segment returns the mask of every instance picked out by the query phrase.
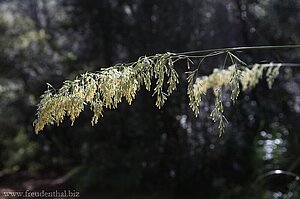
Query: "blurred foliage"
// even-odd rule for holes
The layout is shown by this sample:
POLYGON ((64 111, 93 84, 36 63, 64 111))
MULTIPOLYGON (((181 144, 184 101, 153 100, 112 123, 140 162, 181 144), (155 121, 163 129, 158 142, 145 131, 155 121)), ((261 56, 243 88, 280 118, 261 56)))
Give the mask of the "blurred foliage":
MULTIPOLYGON (((36 136, 32 126, 39 97, 47 87, 47 81, 57 88, 61 87, 65 79, 72 79, 80 73, 98 70, 103 66, 132 61, 143 55, 151 55, 161 52, 178 52, 219 47, 239 46, 294 44, 300 42, 300 4, 298 0, 279 1, 249 0, 202 1, 190 0, 161 1, 155 0, 144 1, 136 0, 70 1, 0 0, 0 125, 0 173, 26 173, 37 176, 57 176, 68 173, 70 177, 68 183, 84 192, 110 194, 117 198, 136 194, 151 198, 175 198, 244 198, 245 196, 257 198, 299 198, 299 184, 295 184, 291 178, 274 176, 264 178, 262 183, 254 183, 267 172, 278 169, 289 171, 299 175, 300 171, 300 77, 299 68, 292 68, 281 73, 271 89, 263 82, 259 83, 255 89, 240 94, 234 106, 230 103, 224 102, 224 108, 230 123, 220 139, 214 124, 206 116, 212 111, 213 97, 211 92, 206 95, 200 105, 202 111, 197 119, 188 106, 187 85, 182 80, 186 79, 186 63, 179 63, 176 67, 181 83, 160 111, 155 108, 155 100, 143 88, 137 95, 136 99, 130 107, 122 102, 117 110, 106 110, 106 116, 93 128, 89 123, 91 110, 86 110, 70 129, 70 121, 64 121, 59 128, 52 126, 46 128, 43 134, 36 136), (293 196, 283 195, 293 191, 293 196)), ((289 62, 300 63, 299 50, 265 50, 237 54, 248 63, 289 62)), ((224 57, 213 59, 207 59, 202 63, 199 73, 205 75, 209 74, 217 67, 222 67, 224 57)), ((5 183, 0 176, 0 184, 5 183)), ((224 95, 224 100, 231 98, 224 95)))

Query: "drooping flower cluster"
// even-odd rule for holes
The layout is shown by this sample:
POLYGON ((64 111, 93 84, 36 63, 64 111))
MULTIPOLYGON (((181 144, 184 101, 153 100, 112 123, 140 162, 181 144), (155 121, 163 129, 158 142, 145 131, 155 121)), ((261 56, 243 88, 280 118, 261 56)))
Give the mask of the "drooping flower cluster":
POLYGON ((141 58, 136 62, 130 65, 118 65, 108 68, 107 68, 95 73, 85 73, 73 81, 66 81, 58 91, 55 91, 49 86, 48 90, 44 93, 38 107, 37 119, 34 122, 36 134, 43 129, 45 125, 53 125, 55 122, 58 126, 64 120, 65 116, 71 117, 70 118, 72 126, 75 120, 84 109, 85 105, 89 105, 94 114, 91 122, 92 125, 96 124, 103 113, 103 108, 115 109, 124 97, 128 103, 131 104, 138 90, 140 89, 141 85, 145 85, 146 89, 150 91, 152 78, 156 79, 156 85, 154 89, 154 94, 157 98, 156 103, 157 108, 161 108, 169 95, 175 90, 178 83, 178 75, 173 65, 174 63, 170 53, 156 55, 150 58, 144 57, 141 58), (164 85, 168 85, 168 88, 164 92, 164 85))
POLYGON ((222 95, 222 89, 231 91, 231 99, 234 103, 239 94, 240 90, 239 86, 241 83, 243 91, 250 89, 256 86, 261 78, 262 78, 264 73, 266 77, 269 88, 271 88, 274 81, 279 74, 280 65, 263 65, 255 64, 251 69, 246 67, 242 67, 238 68, 235 64, 225 69, 214 69, 212 74, 207 76, 197 77, 194 81, 195 72, 190 73, 187 79, 189 83, 187 93, 189 97, 190 102, 189 104, 196 116, 200 114, 199 106, 203 96, 209 91, 207 90, 212 90, 215 97, 215 105, 213 110, 210 115, 213 121, 219 123, 220 135, 224 130, 225 124, 227 121, 223 114, 222 95))
MULTIPOLYGON (((43 95, 38 107, 37 118, 34 123, 36 133, 40 132, 46 125, 61 124, 66 116, 70 117, 71 126, 87 104, 94 113, 91 122, 94 126, 103 115, 104 108, 111 109, 115 109, 124 98, 130 106, 142 84, 149 92, 151 89, 151 82, 156 79, 156 83, 153 89, 153 94, 156 98, 156 106, 161 109, 168 97, 175 89, 179 82, 178 75, 174 67, 174 63, 179 60, 186 59, 189 69, 189 63, 193 63, 189 56, 172 53, 166 53, 148 57, 140 57, 135 63, 117 65, 92 73, 86 73, 80 76, 73 81, 65 81, 62 87, 57 92, 50 84, 48 89, 43 95)), ((215 97, 215 104, 210 116, 214 122, 219 122, 220 134, 224 131, 225 125, 227 121, 223 114, 222 93, 223 90, 231 91, 231 100, 235 102, 239 94, 241 85, 243 91, 255 87, 265 73, 268 85, 270 89, 279 72, 280 65, 262 65, 256 64, 251 69, 241 65, 245 65, 241 60, 231 53, 230 55, 234 64, 225 69, 214 69, 211 75, 205 76, 197 77, 198 70, 190 72, 187 78, 188 84, 187 93, 190 101, 189 104, 196 116, 200 113, 199 106, 203 96, 211 89, 215 97)))

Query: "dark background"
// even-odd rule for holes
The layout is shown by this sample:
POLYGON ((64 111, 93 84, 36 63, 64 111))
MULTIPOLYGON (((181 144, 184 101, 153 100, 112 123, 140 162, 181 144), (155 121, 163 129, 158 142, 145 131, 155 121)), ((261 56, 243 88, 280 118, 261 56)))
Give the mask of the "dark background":
MULTIPOLYGON (((117 110, 105 110, 104 117, 96 126, 91 127, 90 122, 92 114, 88 109, 80 116, 72 128, 67 118, 60 127, 52 126, 46 127, 43 133, 37 136, 32 127, 40 95, 47 89, 47 82, 59 89, 65 79, 73 79, 82 72, 93 71, 118 63, 135 61, 141 56, 167 52, 177 52, 224 47, 266 45, 300 44, 300 0, 172 0, 103 0, 99 1, 85 0, 60 1, 16 0, 0 0, 0 190, 53 190, 74 189, 80 191, 82 198, 281 198, 299 198, 299 184, 289 175, 269 175, 268 172, 278 169, 292 172, 298 175, 300 171, 300 68, 281 68, 281 74, 270 91, 263 80, 255 89, 241 93, 236 104, 226 103, 225 114, 229 122, 224 135, 219 138, 217 126, 208 119, 214 100, 208 95, 202 104, 200 117, 196 118, 190 110, 186 93, 186 67, 181 63, 175 66, 180 76, 180 84, 161 110, 156 109, 152 94, 141 89, 132 105, 122 103, 117 110)), ((300 50, 285 50, 262 50, 238 52, 238 56, 248 63, 290 62, 300 63, 300 50)), ((214 68, 222 66, 224 57, 216 57, 205 61, 201 67, 201 74, 209 74, 214 68)))

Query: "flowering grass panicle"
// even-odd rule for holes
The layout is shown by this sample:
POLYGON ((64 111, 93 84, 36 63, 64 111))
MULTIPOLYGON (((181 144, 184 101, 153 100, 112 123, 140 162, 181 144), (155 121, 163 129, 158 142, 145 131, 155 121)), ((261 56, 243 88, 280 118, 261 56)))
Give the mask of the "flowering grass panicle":
MULTIPOLYGON (((187 72, 187 94, 189 98, 189 105, 196 116, 200 113, 199 105, 203 97, 209 90, 213 91, 215 99, 214 107, 210 115, 213 121, 219 123, 218 127, 221 135, 224 131, 225 125, 228 122, 223 114, 224 110, 222 102, 222 92, 227 91, 231 91, 231 98, 232 102, 236 101, 241 90, 251 89, 257 85, 260 79, 265 75, 269 88, 271 88, 274 81, 279 74, 280 64, 256 64, 251 67, 247 67, 245 63, 232 53, 233 50, 238 50, 238 48, 226 49, 198 51, 186 53, 170 53, 158 54, 149 57, 145 56, 141 57, 135 62, 127 64, 119 64, 108 68, 104 68, 96 72, 88 72, 81 75, 72 81, 65 81, 60 89, 56 90, 49 84, 47 89, 42 96, 37 111, 37 118, 34 122, 35 131, 37 134, 44 129, 46 125, 61 124, 65 117, 69 117, 73 126, 75 120, 80 114, 84 110, 85 106, 89 106, 93 113, 91 124, 95 125, 103 115, 104 109, 116 109, 124 98, 130 106, 142 85, 150 92, 153 81, 154 83, 153 94, 156 98, 156 105, 159 109, 163 106, 168 97, 176 88, 179 83, 179 77, 174 65, 178 60, 187 60, 187 69, 190 69, 190 64, 193 64, 193 59, 197 59, 201 58, 197 69, 192 71, 187 72), (203 76, 199 76, 199 68, 204 58, 227 54, 224 63, 224 68, 226 61, 228 55, 233 63, 230 67, 221 69, 215 68, 210 75, 203 76), (198 52, 206 52, 206 55, 193 55, 198 52)), ((247 49, 253 49, 252 46, 247 49)))
POLYGON ((153 95, 156 95, 156 107, 161 108, 169 95, 175 90, 179 82, 177 73, 174 67, 173 58, 169 52, 164 54, 158 54, 150 58, 146 57, 142 57, 138 61, 128 65, 116 65, 112 67, 106 68, 94 73, 86 73, 80 76, 73 81, 65 81, 62 87, 57 91, 50 85, 43 95, 38 107, 37 118, 34 122, 35 132, 39 133, 46 125, 61 124, 66 116, 69 117, 73 126, 75 120, 84 109, 85 105, 89 105, 94 114, 91 122, 94 126, 103 115, 104 108, 111 109, 117 108, 119 104, 124 98, 130 106, 141 86, 144 85, 147 90, 151 90, 151 83, 153 79, 157 80, 153 95), (164 88, 166 84, 168 87, 164 88))

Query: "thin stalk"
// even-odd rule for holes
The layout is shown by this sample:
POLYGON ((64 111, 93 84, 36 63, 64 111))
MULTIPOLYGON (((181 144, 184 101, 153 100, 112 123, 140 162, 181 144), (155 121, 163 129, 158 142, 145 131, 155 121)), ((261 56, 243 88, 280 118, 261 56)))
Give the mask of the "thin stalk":
MULTIPOLYGON (((266 46, 259 46, 239 47, 220 48, 212 49, 201 50, 191 51, 174 53, 170 53, 169 51, 171 57, 178 59, 176 61, 186 58, 186 59, 191 58, 202 58, 211 57, 219 55, 226 53, 229 53, 235 51, 240 51, 255 50, 259 50, 278 49, 295 49, 299 48, 300 50, 300 44, 296 44, 298 45, 286 45, 266 46)), ((123 64, 124 66, 128 66, 136 63, 137 61, 133 62, 123 64)), ((147 57, 150 59, 160 54, 158 54, 149 56, 147 57)), ((119 64, 115 64, 114 66, 122 65, 120 62, 119 64)), ((291 65, 291 67, 295 67, 297 65, 291 65)))
POLYGON ((212 49, 200 50, 184 52, 175 53, 181 55, 198 54, 212 52, 227 51, 231 51, 248 50, 259 50, 276 49, 289 49, 300 48, 300 43, 298 46, 298 44, 296 45, 286 45, 268 46, 256 46, 242 47, 238 47, 220 48, 212 49))
MULTIPOLYGON (((278 66, 280 65, 282 67, 300 67, 300 64, 292 63, 270 63, 266 64, 258 64, 263 67, 278 66)), ((249 68, 253 67, 255 65, 248 65, 249 68)))

